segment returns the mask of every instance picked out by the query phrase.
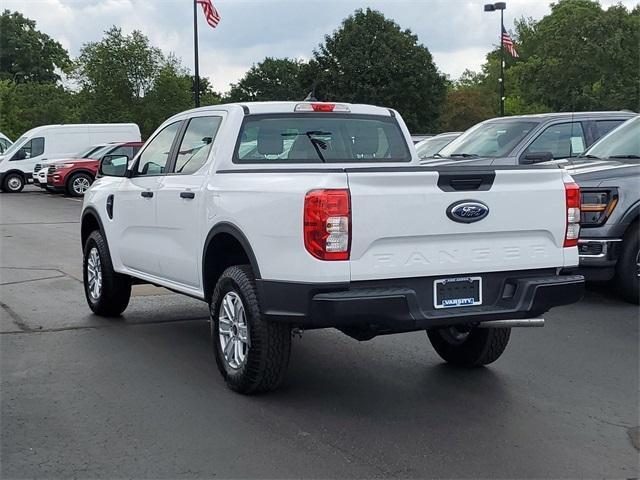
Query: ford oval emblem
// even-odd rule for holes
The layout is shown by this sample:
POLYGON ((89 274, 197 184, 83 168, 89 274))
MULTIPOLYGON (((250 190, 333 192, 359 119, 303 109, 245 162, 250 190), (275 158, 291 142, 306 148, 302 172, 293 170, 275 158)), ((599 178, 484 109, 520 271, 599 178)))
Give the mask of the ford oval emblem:
POLYGON ((485 218, 489 213, 489 209, 487 205, 481 202, 472 200, 464 200, 455 203, 449 206, 446 212, 448 217, 455 222, 464 223, 471 223, 479 221, 485 218))

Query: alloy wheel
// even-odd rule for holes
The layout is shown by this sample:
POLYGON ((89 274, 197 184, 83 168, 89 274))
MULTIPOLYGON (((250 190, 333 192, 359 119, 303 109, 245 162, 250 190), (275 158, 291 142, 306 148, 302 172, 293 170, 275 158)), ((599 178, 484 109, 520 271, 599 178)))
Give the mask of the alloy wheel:
POLYGON ((249 348, 249 339, 248 328, 244 306, 240 297, 237 293, 231 291, 226 294, 222 300, 218 320, 219 339, 224 359, 226 364, 233 369, 238 369, 242 367, 246 361, 249 348))
POLYGON ((96 247, 92 247, 87 260, 87 272, 88 290, 92 300, 96 301, 100 298, 102 286, 102 278, 101 263, 99 253, 96 247))
POLYGON ((89 180, 85 177, 78 177, 73 180, 72 184, 72 188, 75 193, 79 195, 83 195, 90 186, 90 184, 89 180))

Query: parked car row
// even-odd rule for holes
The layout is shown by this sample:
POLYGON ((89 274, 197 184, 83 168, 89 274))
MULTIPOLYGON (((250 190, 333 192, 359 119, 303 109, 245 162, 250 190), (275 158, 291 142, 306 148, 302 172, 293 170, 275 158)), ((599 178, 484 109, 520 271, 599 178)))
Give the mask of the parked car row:
MULTIPOLYGON (((38 163, 40 166, 57 161, 78 158, 78 152, 87 152, 90 146, 97 146, 112 142, 140 142, 141 138, 138 126, 134 124, 82 124, 50 125, 37 127, 28 131, 7 149, 0 157, 0 189, 4 192, 16 193, 22 190, 27 183, 33 181, 34 168, 38 163)), ((41 177, 37 177, 41 184, 41 177)))
MULTIPOLYGON (((481 166, 522 165, 554 165, 568 171, 582 188, 581 201, 580 271, 590 280, 615 281, 619 290, 628 301, 638 303, 640 270, 639 229, 640 197, 640 118, 633 112, 592 112, 528 115, 490 119, 463 132, 450 132, 428 136, 414 145, 421 165, 434 168, 452 166, 472 169, 481 166)), ((96 177, 101 159, 125 158, 127 165, 142 146, 138 127, 130 124, 108 125, 69 125, 40 127, 24 134, 0 159, 0 184, 4 191, 19 192, 29 179, 51 192, 62 192, 72 196, 83 196, 96 177), (90 145, 77 154, 46 160, 46 156, 98 137, 106 141, 90 145), (134 138, 139 141, 110 142, 114 137, 134 138), (28 177, 27 171, 31 164, 34 172, 28 177)), ((300 152, 301 145, 296 136, 283 137, 283 152, 268 157, 269 161, 286 160, 300 152)), ((256 133, 240 145, 240 153, 247 158, 262 158, 256 133)), ((315 137, 323 160, 333 162, 331 134, 315 137)), ((189 169, 202 162, 195 153, 205 154, 211 138, 205 136, 184 155, 192 154, 195 160, 184 168, 189 169)))
POLYGON ((85 152, 71 158, 58 160, 41 164, 35 164, 33 178, 33 183, 52 192, 65 193, 71 196, 82 197, 95 179, 100 162, 104 156, 109 155, 125 156, 131 160, 143 144, 142 142, 116 142, 104 145, 92 146, 85 152))

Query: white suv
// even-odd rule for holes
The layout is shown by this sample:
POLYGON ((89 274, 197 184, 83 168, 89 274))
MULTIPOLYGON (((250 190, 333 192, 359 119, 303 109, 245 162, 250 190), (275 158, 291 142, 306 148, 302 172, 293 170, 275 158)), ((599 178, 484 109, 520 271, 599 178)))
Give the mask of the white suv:
POLYGON ((361 341, 389 333, 426 330, 433 346, 446 361, 465 366, 485 365, 497 359, 505 349, 512 326, 541 325, 540 315, 553 306, 575 302, 582 296, 583 278, 563 270, 578 265, 579 191, 568 175, 556 167, 481 167, 474 169, 451 167, 420 167, 406 126, 396 111, 375 106, 306 102, 273 102, 267 103, 218 105, 188 111, 170 118, 154 133, 131 163, 126 157, 105 156, 101 164, 101 176, 85 196, 81 221, 86 299, 96 315, 119 316, 129 303, 132 282, 148 282, 206 301, 210 305, 213 342, 220 371, 231 388, 244 394, 273 389, 281 382, 289 360, 292 330, 333 327, 361 341))

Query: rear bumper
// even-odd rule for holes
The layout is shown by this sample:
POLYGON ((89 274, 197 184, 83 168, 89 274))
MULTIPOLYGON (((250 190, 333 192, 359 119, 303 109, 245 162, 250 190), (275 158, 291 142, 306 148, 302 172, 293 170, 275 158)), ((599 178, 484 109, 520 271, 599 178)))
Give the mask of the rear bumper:
POLYGON ((448 309, 435 309, 433 301, 433 281, 444 277, 427 277, 358 282, 347 284, 303 284, 258 280, 257 285, 264 316, 272 321, 284 322, 309 329, 330 327, 341 328, 366 327, 389 332, 411 331, 451 325, 479 323, 490 320, 536 318, 553 307, 577 302, 581 299, 584 289, 584 277, 580 275, 556 275, 555 270, 541 270, 480 274, 483 278, 483 305, 448 309))

